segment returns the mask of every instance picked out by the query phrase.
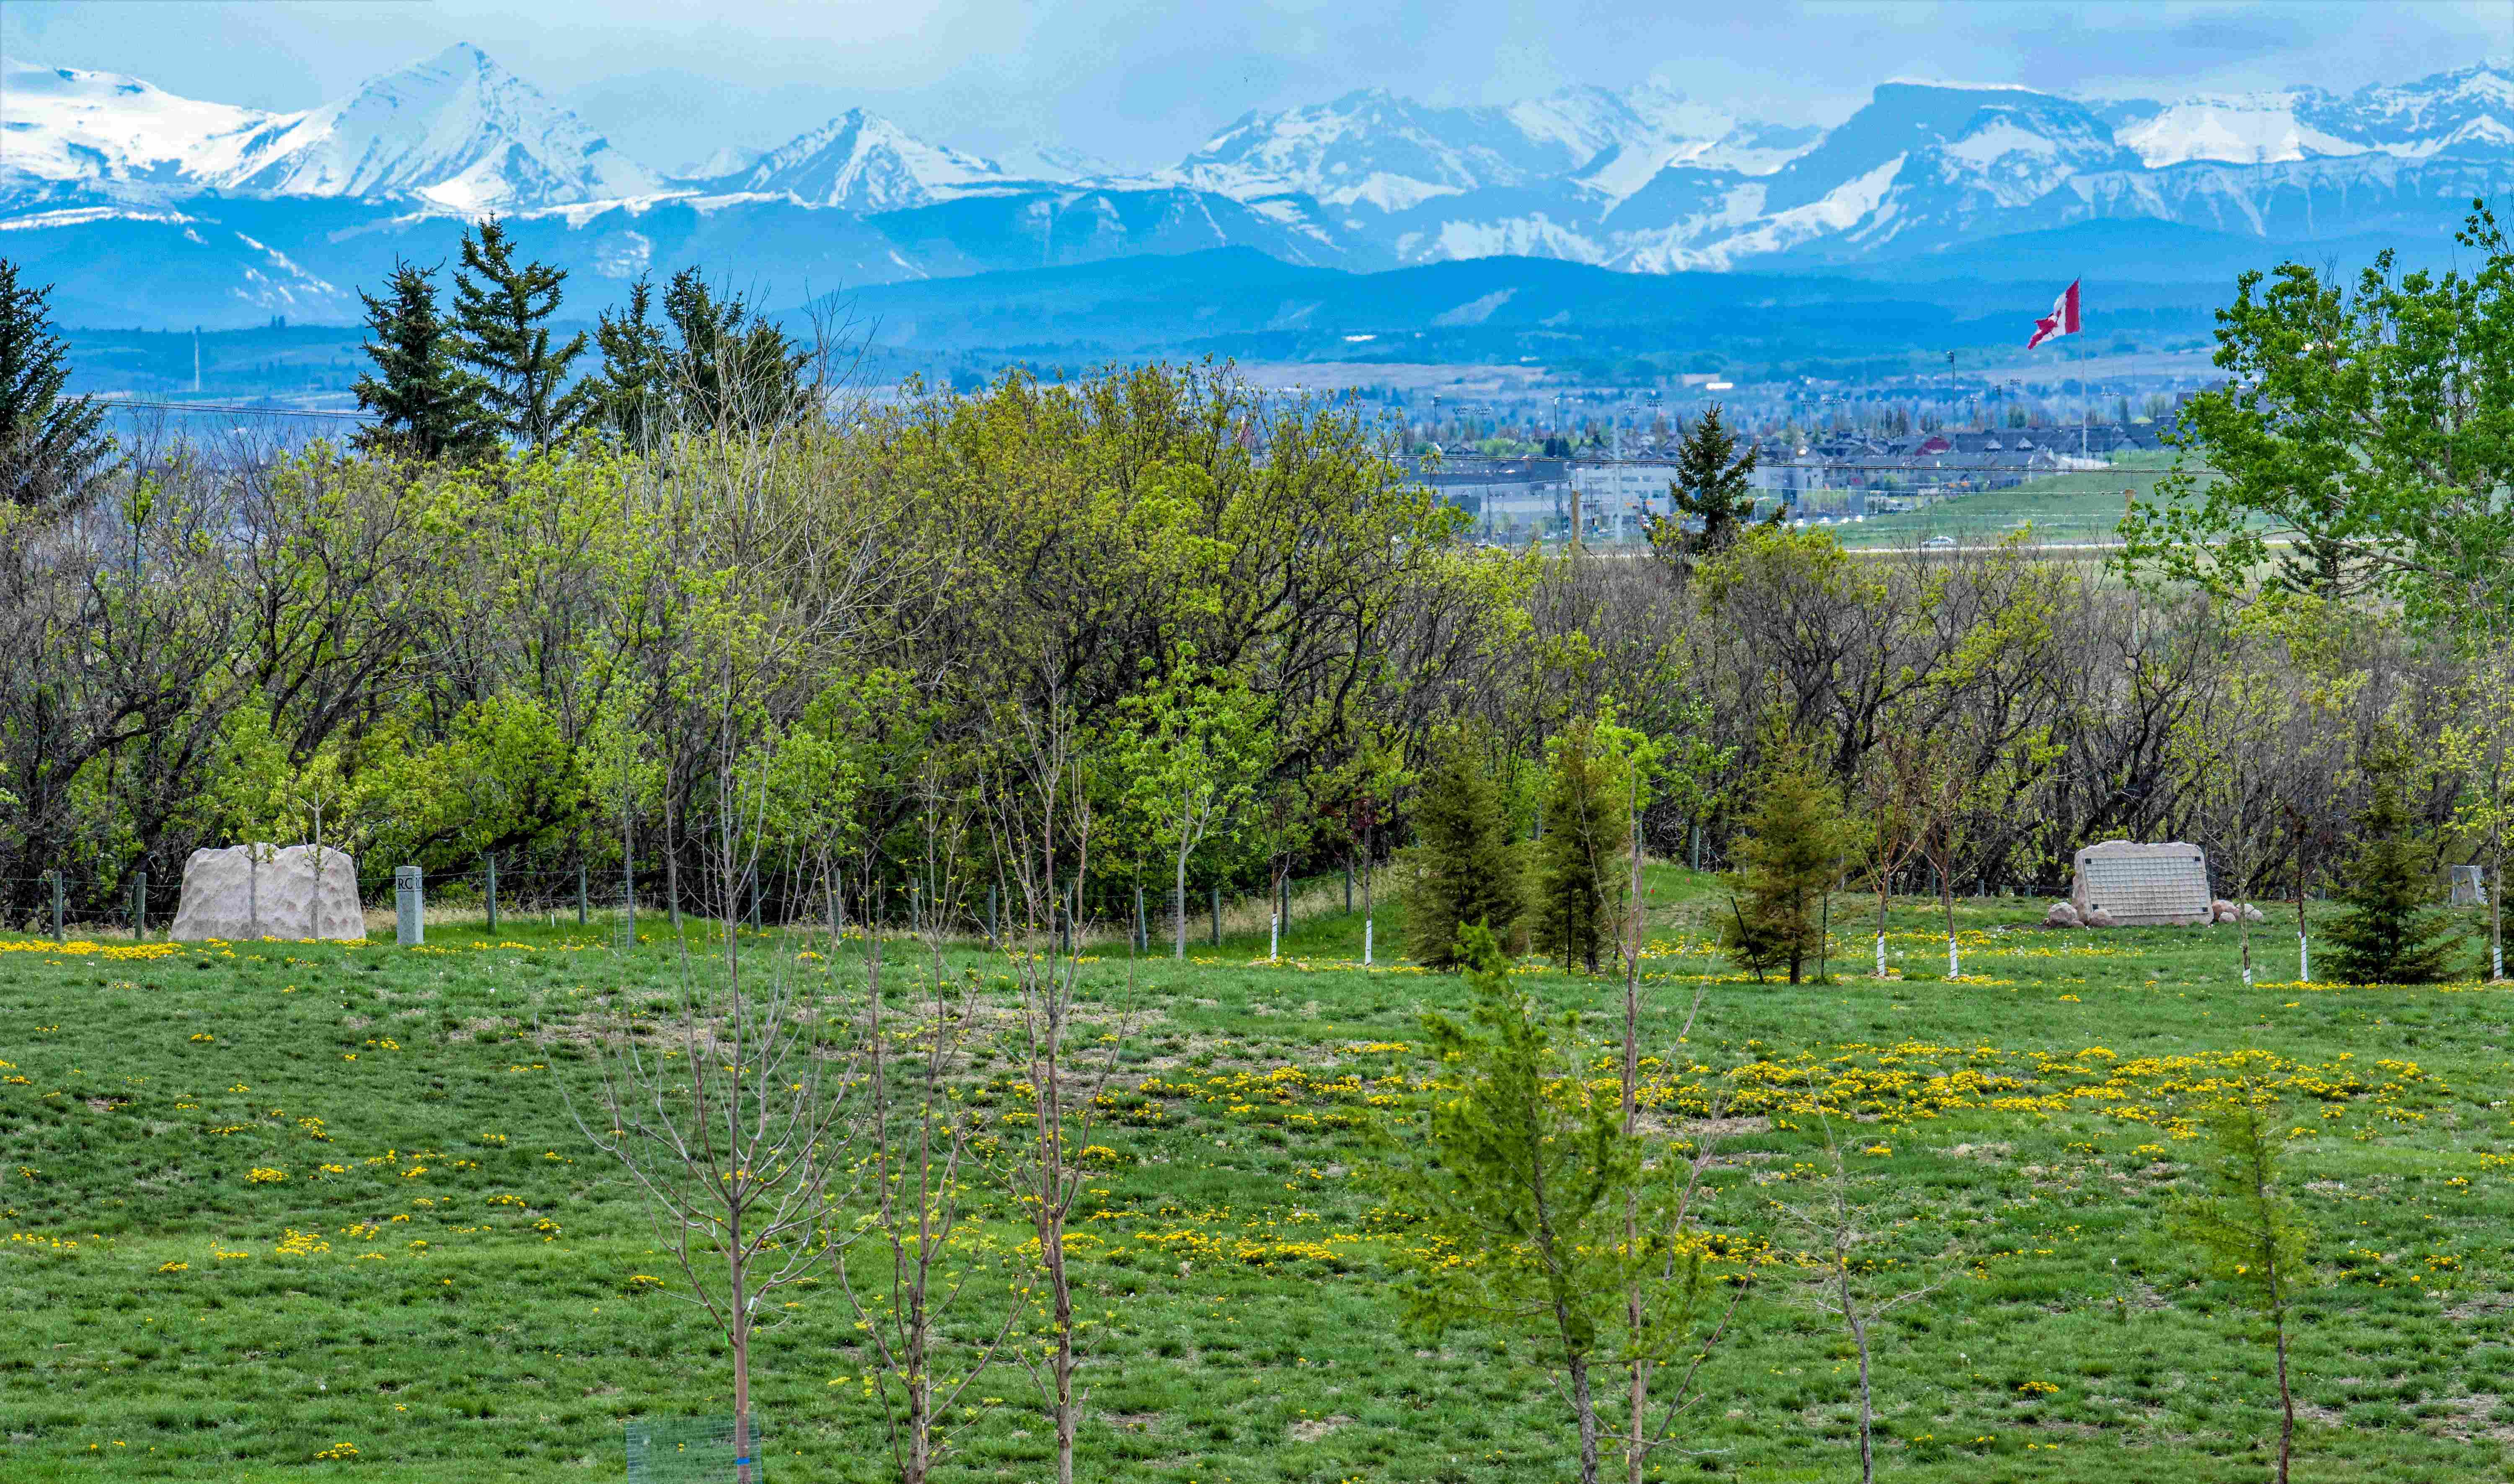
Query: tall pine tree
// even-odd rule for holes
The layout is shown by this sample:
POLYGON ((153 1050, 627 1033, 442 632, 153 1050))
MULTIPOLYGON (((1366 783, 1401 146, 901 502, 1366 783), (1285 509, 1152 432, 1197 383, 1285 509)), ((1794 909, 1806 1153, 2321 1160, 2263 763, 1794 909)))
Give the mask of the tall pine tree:
POLYGON ((2357 819, 2357 853, 2339 875, 2338 897, 2347 909, 2325 932, 2336 946, 2330 969, 2343 982, 2357 983, 2422 983, 2446 980, 2459 930, 2438 903, 2438 858, 2432 842, 2411 814, 2405 798, 2411 762, 2397 739, 2380 741, 2365 765, 2370 786, 2369 800, 2357 819))
POLYGON ((1459 942, 1461 928, 1481 925, 1506 946, 1515 943, 1524 889, 1516 840, 1501 792, 1473 734, 1455 731, 1442 739, 1422 782, 1414 819, 1418 839, 1404 895, 1410 956, 1435 969, 1453 970, 1465 963, 1459 942))
POLYGON ((50 288, 22 287, 16 262, 0 258, 0 499, 22 508, 64 510, 76 505, 109 469, 113 441, 99 429, 105 410, 90 397, 64 398, 61 395, 69 374, 65 344, 56 333, 47 312, 50 288))
POLYGON ((546 448, 563 432, 576 409, 563 400, 570 365, 587 346, 588 337, 581 332, 554 348, 548 323, 560 306, 565 271, 542 262, 514 263, 515 244, 494 216, 464 234, 455 285, 456 356, 478 381, 480 400, 504 436, 536 449, 546 448))
POLYGON ((434 270, 398 261, 382 299, 360 291, 370 337, 363 346, 375 369, 359 378, 352 389, 360 407, 376 415, 376 421, 357 434, 358 446, 428 461, 470 458, 494 446, 474 382, 456 362, 454 332, 438 309, 434 270))
POLYGON ((662 327, 653 320, 653 291, 650 281, 642 277, 631 286, 628 303, 620 314, 605 310, 598 315, 594 341, 601 359, 600 369, 570 393, 569 410, 578 423, 614 437, 632 448, 647 447, 668 428, 670 410, 670 360, 662 327))
POLYGON ((804 373, 810 359, 772 323, 754 311, 743 298, 711 291, 696 267, 677 272, 665 293, 665 311, 677 336, 672 378, 683 415, 694 426, 722 430, 737 426, 763 427, 792 422, 812 409, 804 373))
POLYGON ((1758 451, 1750 445, 1740 455, 1735 437, 1724 424, 1723 407, 1714 403, 1684 435, 1677 459, 1677 476, 1670 484, 1671 516, 1649 519, 1647 530, 1654 551, 1681 575, 1686 575, 1704 557, 1718 553, 1733 542, 1755 509, 1750 478, 1757 464, 1758 451))

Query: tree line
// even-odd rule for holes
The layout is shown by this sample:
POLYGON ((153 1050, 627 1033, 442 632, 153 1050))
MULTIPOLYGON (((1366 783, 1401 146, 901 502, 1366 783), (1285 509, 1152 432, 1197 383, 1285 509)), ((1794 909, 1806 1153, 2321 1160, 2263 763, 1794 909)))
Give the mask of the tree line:
MULTIPOLYGON (((167 882, 195 846, 309 834, 316 811, 368 868, 623 870, 671 908, 709 841, 747 840, 781 909, 801 913, 805 857, 845 858, 857 876, 907 878, 912 822, 936 800, 980 800, 1026 718, 1069 717, 1095 810, 1102 872, 1075 906, 1117 913, 1141 885, 1183 917, 1189 889, 1387 859, 1441 823, 1434 780, 1479 774, 1512 838, 1560 847, 1561 761, 1603 744, 1655 759, 1637 830, 1652 855, 1728 864, 1781 758, 1839 793, 1850 819, 1835 883, 1942 895, 2061 888, 2075 848, 2104 838, 2199 840, 2232 892, 2294 896, 2328 887, 2378 787, 2390 789, 2425 873, 2502 850, 2507 684, 2490 642, 2508 604, 2499 434, 2477 413, 2420 403, 2417 365, 2487 360, 2512 256, 2493 237, 2478 278, 2367 283, 2352 300, 2303 268, 2229 309, 2220 360, 2292 407, 2229 389, 2187 410, 2195 470, 2129 523, 2129 547, 2111 562, 2042 552, 2027 539, 1958 554, 1849 552, 1823 533, 1752 524, 1738 499, 1751 463, 1713 417, 1694 426, 1650 560, 1474 547, 1462 516, 1418 487, 1358 402, 1268 397, 1226 365, 1150 365, 1049 385, 1016 372, 984 388, 865 396, 838 375, 834 335, 804 341, 690 273, 562 339, 563 273, 516 258, 494 220, 467 233, 443 311, 434 270, 405 264, 369 303, 372 425, 348 444, 250 460, 176 440, 104 447, 91 402, 65 397, 39 293, 8 284, 11 500, 0 549, 0 876, 20 918, 56 869, 99 911, 142 868, 167 882), (2337 328, 2436 301, 2461 316, 2415 344, 2337 328), (2299 324, 2398 382, 2388 399, 2293 345, 2299 324), (2355 426, 2299 414, 2337 386, 2370 399, 2355 426), (2441 447, 2460 483, 2416 482, 2441 447)), ((1598 936, 1557 931, 1607 908, 1557 891, 1528 924, 1588 967, 1598 936)))

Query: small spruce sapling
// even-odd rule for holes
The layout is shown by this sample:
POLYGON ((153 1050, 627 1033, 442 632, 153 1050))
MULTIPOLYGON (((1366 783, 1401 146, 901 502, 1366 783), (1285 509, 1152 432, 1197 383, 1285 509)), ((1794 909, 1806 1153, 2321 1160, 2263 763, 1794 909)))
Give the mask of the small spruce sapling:
POLYGON ((1470 925, 1485 926, 1506 946, 1516 942, 1523 894, 1520 854, 1501 790, 1473 735, 1455 731, 1440 740, 1422 782, 1413 820, 1419 842, 1410 854, 1403 892, 1410 955, 1426 967, 1446 971, 1460 968, 1458 930, 1470 925))
POLYGON ((1614 946, 1622 906, 1624 852, 1630 848, 1629 801, 1623 777, 1639 736, 1606 720, 1580 719, 1552 742, 1543 836, 1537 843, 1530 902, 1533 946, 1558 957, 1565 969, 1597 974, 1605 951, 1614 946))
POLYGON ((2358 850, 2340 875, 2338 896, 2346 908, 2326 931, 2334 945, 2332 968, 2342 982, 2354 983, 2422 983, 2448 979, 2458 928, 2437 904, 2436 855, 2432 840, 2413 817, 2405 798, 2412 762, 2396 737, 2377 742, 2365 763, 2370 796, 2357 818, 2358 850))
POLYGON ((1851 839, 1841 793, 1801 742, 1776 727, 1766 729, 1765 759, 1753 803, 1731 854, 1739 865, 1728 881, 1738 902, 1724 935, 1731 952, 1759 973, 1763 968, 1786 966, 1790 983, 1801 983, 1809 961, 1821 959, 1829 896, 1851 839))
POLYGON ((1720 1326, 1703 1328, 1702 1245, 1685 1230, 1682 1214, 1701 1176, 1701 1161, 1644 1160, 1642 1143, 1627 1131, 1618 1087, 1585 1078, 1578 1052, 1512 983, 1508 962, 1490 932, 1470 925, 1460 943, 1477 1007, 1466 1026, 1434 1012, 1423 1019, 1428 1040, 1455 1082, 1392 1134, 1378 1179, 1394 1206, 1423 1223, 1401 1292, 1408 1327, 1436 1334, 1460 1323, 1513 1332, 1531 1342, 1540 1361, 1561 1385, 1578 1428, 1581 1484, 1598 1484, 1601 1436, 1593 1377, 1602 1370, 1642 1361, 1685 1367, 1676 1393, 1662 1398, 1673 1416, 1691 1396, 1699 1358, 1719 1338, 1720 1326), (1626 1197, 1637 1190, 1640 1220, 1633 1223, 1626 1197))
POLYGON ((2307 1229, 2281 1185, 2280 1146, 2284 1138, 2278 1102, 2247 1077, 2203 1116, 2211 1147, 2205 1194, 2180 1201, 2169 1214, 2173 1236, 2204 1255, 2215 1276, 2236 1286, 2268 1322, 2283 1411, 2275 1479, 2287 1484, 2294 1431, 2294 1403, 2290 1375, 2290 1316, 2296 1295, 2309 1280, 2307 1229))

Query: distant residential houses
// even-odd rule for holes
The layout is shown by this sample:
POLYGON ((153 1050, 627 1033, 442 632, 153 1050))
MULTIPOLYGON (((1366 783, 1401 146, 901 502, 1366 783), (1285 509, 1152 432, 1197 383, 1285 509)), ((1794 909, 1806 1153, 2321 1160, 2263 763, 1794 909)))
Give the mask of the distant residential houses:
MULTIPOLYGON (((2149 423, 1923 432, 1896 436, 1845 436, 1798 445, 1764 439, 1751 482, 1765 513, 1776 503, 1789 505, 1794 518, 1830 522, 1912 509, 1934 501, 2073 471, 2102 468, 2113 456, 2160 447, 2163 427, 2149 423)), ((1585 541, 1611 542, 1645 539, 1644 515, 1667 516, 1676 465, 1662 456, 1641 453, 1623 459, 1494 459, 1468 456, 1426 459, 1417 466, 1420 478, 1445 501, 1467 512, 1487 540, 1560 539, 1568 532, 1576 501, 1585 541)))

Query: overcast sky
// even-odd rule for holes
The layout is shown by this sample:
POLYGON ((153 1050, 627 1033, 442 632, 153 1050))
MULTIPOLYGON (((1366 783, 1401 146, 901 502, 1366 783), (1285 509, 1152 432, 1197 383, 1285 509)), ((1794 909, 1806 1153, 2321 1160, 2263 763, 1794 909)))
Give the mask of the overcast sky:
POLYGON ((1292 0, 1147 4, 1126 0, 714 0, 710 3, 436 0, 198 3, 188 0, 12 0, 0 9, 0 50, 28 60, 129 72, 182 94, 274 108, 304 108, 465 39, 565 101, 639 158, 669 169, 724 143, 770 145, 857 103, 888 115, 918 135, 989 153, 1031 142, 1063 142, 1132 168, 1171 163, 1238 115, 1375 86, 1435 102, 1506 102, 1577 81, 1619 88, 1650 77, 1699 100, 1775 121, 1835 123, 1886 78, 2014 83, 2086 94, 2156 96, 2308 84, 2343 91, 2514 55, 2514 2, 2490 0, 2241 4, 1765 0, 1709 5, 1652 0, 1292 0))

